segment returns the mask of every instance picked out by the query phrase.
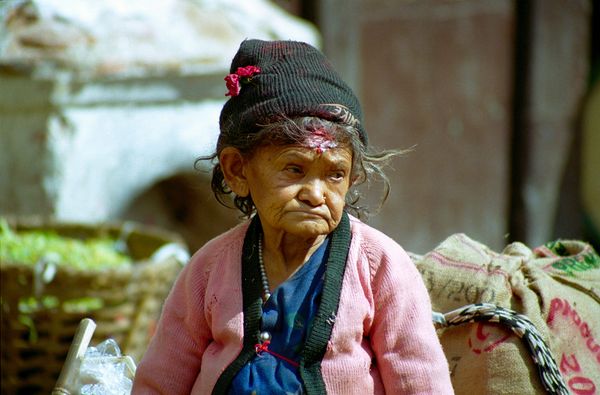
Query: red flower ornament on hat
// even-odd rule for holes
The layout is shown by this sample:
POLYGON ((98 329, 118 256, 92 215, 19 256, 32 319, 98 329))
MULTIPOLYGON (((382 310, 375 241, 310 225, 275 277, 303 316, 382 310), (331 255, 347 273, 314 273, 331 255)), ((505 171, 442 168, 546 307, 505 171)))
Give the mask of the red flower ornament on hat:
POLYGON ((241 90, 242 84, 246 84, 250 82, 253 76, 261 72, 260 68, 256 66, 252 66, 238 67, 235 73, 227 75, 224 79, 226 81, 226 85, 228 92, 224 95, 233 97, 238 96, 241 90))

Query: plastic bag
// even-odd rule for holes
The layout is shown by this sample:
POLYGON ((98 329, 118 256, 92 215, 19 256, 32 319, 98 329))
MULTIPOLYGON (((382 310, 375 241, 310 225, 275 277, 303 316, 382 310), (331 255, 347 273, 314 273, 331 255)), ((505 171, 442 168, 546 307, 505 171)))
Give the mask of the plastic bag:
POLYGON ((122 356, 118 345, 113 339, 109 339, 102 342, 95 347, 88 347, 82 360, 80 369, 79 380, 79 393, 82 395, 127 395, 131 393, 133 378, 135 374, 136 367, 133 359, 129 356, 122 356))

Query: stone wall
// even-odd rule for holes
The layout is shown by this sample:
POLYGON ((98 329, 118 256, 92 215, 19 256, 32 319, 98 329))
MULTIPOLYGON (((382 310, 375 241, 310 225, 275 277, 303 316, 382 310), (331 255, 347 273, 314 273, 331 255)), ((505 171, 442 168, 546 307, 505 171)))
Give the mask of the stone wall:
POLYGON ((288 14, 268 1, 252 1, 252 8, 244 2, 231 1, 199 2, 191 0, 171 0, 149 7, 142 1, 74 2, 33 0, 3 4, 0 42, 0 215, 34 215, 67 221, 96 222, 114 219, 131 219, 171 228, 185 235, 193 248, 236 222, 238 218, 236 211, 223 209, 210 196, 208 183, 210 163, 200 162, 201 172, 194 171, 194 162, 199 156, 212 154, 218 133, 218 115, 226 98, 223 78, 228 72, 229 63, 240 42, 247 37, 304 40, 319 46, 320 38, 314 26, 288 14))

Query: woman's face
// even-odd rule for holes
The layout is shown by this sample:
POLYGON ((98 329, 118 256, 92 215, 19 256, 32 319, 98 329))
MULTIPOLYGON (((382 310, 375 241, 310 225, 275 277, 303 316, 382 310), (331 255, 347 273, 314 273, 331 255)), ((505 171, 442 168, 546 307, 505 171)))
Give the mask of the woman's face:
POLYGON ((352 151, 348 148, 338 148, 318 149, 300 146, 266 146, 258 149, 251 157, 244 162, 244 172, 249 190, 265 232, 282 232, 303 238, 309 238, 328 234, 334 230, 340 222, 345 204, 345 197, 350 185, 350 178, 352 167, 352 151))

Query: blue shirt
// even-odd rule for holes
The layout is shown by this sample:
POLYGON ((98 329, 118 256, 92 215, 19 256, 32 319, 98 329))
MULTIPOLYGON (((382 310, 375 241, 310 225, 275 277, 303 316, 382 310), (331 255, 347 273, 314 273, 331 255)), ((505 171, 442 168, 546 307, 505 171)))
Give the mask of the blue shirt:
MULTIPOLYGON (((328 251, 329 237, 321 245, 310 258, 295 274, 275 289, 271 296, 264 304, 261 323, 261 331, 268 331, 271 335, 271 339, 268 349, 273 352, 299 364, 302 349, 304 345, 307 333, 318 310, 320 297, 322 290, 328 251)), ((255 395, 276 394, 303 394, 304 390, 297 366, 281 358, 266 352, 261 352, 245 365, 241 369, 234 378, 229 389, 229 394, 251 394, 255 395)))

